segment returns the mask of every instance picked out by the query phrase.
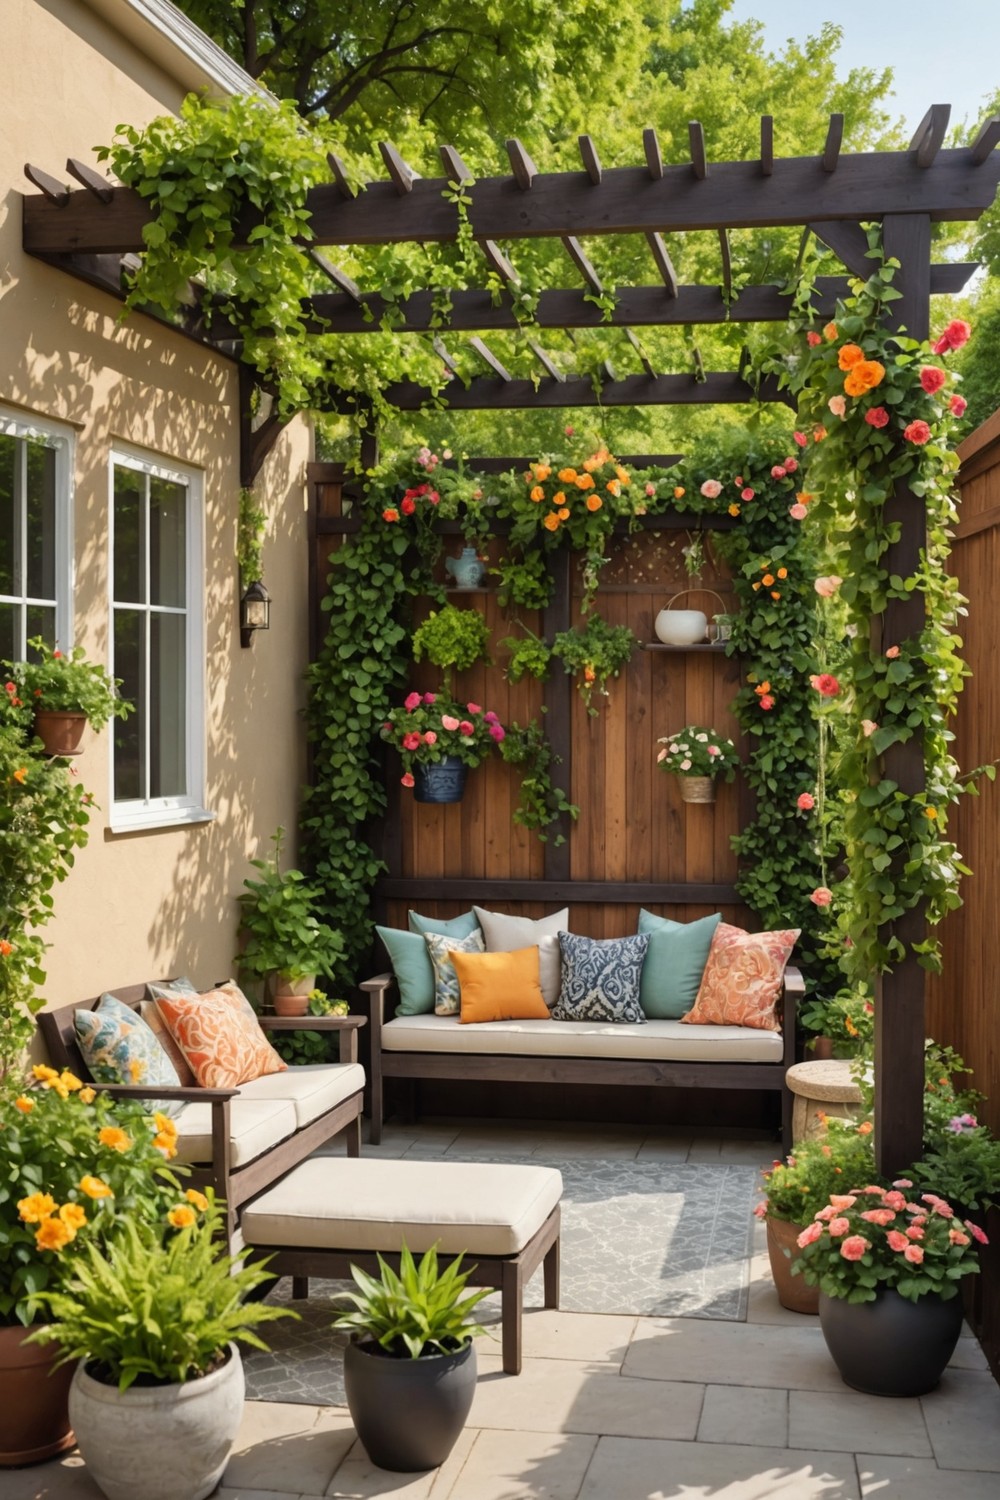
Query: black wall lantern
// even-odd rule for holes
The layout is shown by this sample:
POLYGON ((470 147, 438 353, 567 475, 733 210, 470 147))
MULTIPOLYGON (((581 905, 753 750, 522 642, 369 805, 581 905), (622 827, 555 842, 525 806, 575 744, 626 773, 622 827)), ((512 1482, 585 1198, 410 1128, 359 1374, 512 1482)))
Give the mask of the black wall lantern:
POLYGON ((269 621, 270 597, 262 581, 258 580, 250 583, 240 600, 240 625, 241 647, 251 647, 255 632, 269 629, 269 621))

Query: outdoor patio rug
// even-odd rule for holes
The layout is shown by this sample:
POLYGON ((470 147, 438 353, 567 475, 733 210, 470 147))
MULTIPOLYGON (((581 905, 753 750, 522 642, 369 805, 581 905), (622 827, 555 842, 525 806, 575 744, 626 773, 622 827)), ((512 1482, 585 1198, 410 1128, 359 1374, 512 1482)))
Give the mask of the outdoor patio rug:
MULTIPOLYGON (((752 1210, 759 1174, 753 1167, 738 1165, 674 1165, 628 1161, 545 1161, 563 1174, 561 1307, 570 1311, 741 1320, 746 1319, 752 1210)), ((314 1280, 308 1302, 291 1302, 291 1280, 283 1279, 267 1300, 295 1307, 302 1321, 280 1320, 262 1329, 272 1352, 243 1351, 249 1399, 343 1405, 342 1350, 346 1338, 330 1330, 334 1312, 330 1300, 346 1283, 314 1280)), ((525 1306, 542 1306, 541 1270, 526 1289, 525 1306)), ((499 1322, 499 1294, 481 1303, 481 1322, 499 1322)))

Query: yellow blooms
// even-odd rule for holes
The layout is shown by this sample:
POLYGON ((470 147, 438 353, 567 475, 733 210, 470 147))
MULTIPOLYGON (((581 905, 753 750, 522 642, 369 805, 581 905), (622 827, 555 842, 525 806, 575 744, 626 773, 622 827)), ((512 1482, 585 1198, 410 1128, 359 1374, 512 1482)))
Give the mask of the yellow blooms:
POLYGON ((539 502, 544 499, 545 495, 544 489, 540 485, 536 485, 530 492, 529 498, 534 502, 539 502))
POLYGON ((578 488, 582 490, 590 489, 594 487, 594 481, 591 473, 584 473, 576 478, 575 482, 578 488))
POLYGON ((777 579, 783 580, 787 578, 788 574, 788 570, 784 567, 777 568, 777 579))
POLYGON ((170 1116, 160 1111, 155 1111, 153 1118, 157 1131, 170 1134, 177 1135, 177 1126, 175 1120, 170 1116))
POLYGON ((844 391, 851 396, 860 396, 879 385, 885 377, 885 367, 878 361, 861 360, 852 367, 844 382, 844 391))
POLYGON ((621 484, 626 487, 630 485, 631 479, 627 471, 622 466, 616 466, 616 474, 621 484))
MULTIPOLYGON (((548 464, 540 463, 533 463, 529 466, 535 479, 540 482, 545 480, 551 475, 551 468, 548 464)), ((534 495, 531 496, 534 500, 534 495)))
POLYGON ((603 505, 602 499, 597 493, 587 496, 586 504, 588 511, 595 512, 601 509, 603 505))
POLYGON ((566 503, 566 494, 561 490, 556 492, 552 500, 553 507, 563 507, 566 503))
POLYGON ((836 323, 831 321, 823 328, 823 334, 827 341, 834 342, 838 336, 838 331, 836 323))
POLYGON ((56 1070, 46 1065, 38 1064, 33 1067, 32 1071, 35 1078, 42 1086, 55 1092, 65 1100, 70 1092, 74 1092, 82 1088, 82 1081, 66 1068, 61 1074, 56 1070))
POLYGON ((577 471, 573 468, 566 468, 559 471, 557 476, 560 483, 567 484, 576 482, 577 478, 577 471))
POLYGON ((71 1201, 59 1207, 58 1217, 74 1235, 87 1221, 85 1210, 79 1205, 71 1201))
POLYGON ((38 1064, 33 1067, 32 1072, 36 1080, 43 1083, 53 1081, 59 1077, 57 1070, 42 1064, 38 1064))
POLYGON ((113 1190, 98 1177, 87 1174, 82 1177, 79 1183, 79 1188, 90 1198, 94 1200, 103 1199, 113 1196, 113 1190))
POLYGON ((132 1058, 128 1065, 130 1078, 133 1084, 137 1084, 141 1083, 147 1069, 147 1065, 145 1061, 139 1058, 132 1058))
POLYGON ((154 1115, 154 1122, 157 1132, 153 1140, 153 1145, 164 1153, 168 1160, 176 1156, 177 1127, 176 1123, 170 1116, 158 1111, 154 1115))
POLYGON ((557 530, 560 524, 559 515, 555 512, 549 512, 543 519, 543 526, 551 532, 557 530))
POLYGON ((21 785, 26 782, 28 773, 27 767, 21 767, 13 772, 11 779, 21 785))
POLYGON ((40 1224, 35 1236, 36 1247, 42 1250, 60 1251, 75 1237, 75 1231, 70 1228, 58 1218, 47 1218, 40 1224))
POLYGON ((74 1074, 70 1070, 65 1069, 60 1076, 60 1082, 71 1092, 76 1092, 81 1090, 83 1086, 82 1081, 74 1074))
POLYGON ((29 1114, 35 1107, 34 1101, 24 1095, 20 1095, 15 1101, 15 1108, 25 1114, 29 1114))
POLYGON ((617 498, 620 494, 621 490, 621 483, 617 480, 612 480, 608 482, 606 487, 608 492, 613 496, 617 498))
POLYGON ((938 815, 937 809, 934 807, 928 807, 924 809, 924 816, 933 821, 937 819, 938 815))
POLYGON ((686 491, 683 486, 676 486, 673 491, 673 497, 678 500, 684 497, 686 491))
POLYGON ((564 521, 570 518, 570 511, 568 507, 561 507, 556 513, 560 521, 564 521))
POLYGON ((83 1086, 80 1091, 79 1096, 82 1102, 86 1104, 90 1104, 96 1096, 96 1092, 91 1086, 83 1086))
POLYGON ((57 1205, 54 1199, 47 1193, 37 1192, 17 1202, 19 1214, 22 1221, 28 1223, 40 1223, 55 1212, 57 1205))
POLYGON ((741 514, 739 505, 732 503, 728 508, 728 512, 730 516, 737 517, 741 514))
POLYGON ((186 1190, 185 1197, 187 1201, 200 1211, 205 1211, 208 1207, 208 1200, 206 1196, 195 1188, 190 1188, 186 1190))
POLYGON ((196 1222, 196 1216, 192 1207, 184 1204, 171 1209, 167 1214, 167 1219, 172 1227, 181 1229, 189 1227, 196 1222))
POLYGON ((118 1127, 112 1126, 105 1126, 99 1132, 98 1138, 101 1145, 120 1152, 128 1150, 132 1144, 132 1139, 125 1131, 118 1127))

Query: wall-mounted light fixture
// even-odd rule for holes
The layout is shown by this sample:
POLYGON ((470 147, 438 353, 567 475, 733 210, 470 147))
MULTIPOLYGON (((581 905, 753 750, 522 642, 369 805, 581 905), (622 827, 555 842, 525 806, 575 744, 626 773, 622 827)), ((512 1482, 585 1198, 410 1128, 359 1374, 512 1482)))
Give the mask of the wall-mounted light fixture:
POLYGON ((241 647, 251 647, 255 632, 269 629, 269 621, 270 597, 262 581, 257 580, 249 584, 239 601, 241 647))

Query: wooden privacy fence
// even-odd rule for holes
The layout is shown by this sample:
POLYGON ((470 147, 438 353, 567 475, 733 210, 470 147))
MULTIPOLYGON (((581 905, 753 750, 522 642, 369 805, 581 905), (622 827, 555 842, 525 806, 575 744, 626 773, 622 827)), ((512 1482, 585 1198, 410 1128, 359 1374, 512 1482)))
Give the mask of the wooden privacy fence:
MULTIPOLYGON (((721 909, 727 921, 755 925, 734 889, 738 866, 730 842, 752 813, 743 783, 718 784, 716 804, 701 806, 682 803, 679 779, 656 768, 657 739, 696 721, 739 741, 739 729, 729 707, 739 688, 739 663, 718 644, 672 649, 657 643, 652 622, 671 596, 692 586, 681 555, 688 529, 667 519, 636 537, 616 540, 602 574, 597 609, 611 625, 627 624, 644 644, 590 716, 574 682, 556 662, 547 682, 507 680, 505 637, 520 633, 515 618, 501 607, 489 575, 479 590, 449 590, 450 602, 482 612, 491 630, 493 661, 457 675, 457 696, 495 710, 502 722, 523 725, 546 709, 543 725, 563 763, 558 771, 580 812, 578 822, 564 824, 566 842, 545 842, 513 822, 519 786, 518 773, 494 755, 469 776, 463 801, 450 807, 421 804, 399 786, 399 767, 389 751, 386 772, 390 802, 381 851, 388 868, 378 887, 377 910, 394 925, 405 925, 407 907, 417 904, 431 915, 450 916, 476 902, 533 917, 569 904, 572 930, 600 938, 635 931, 640 906, 686 921, 721 909)), ((330 557, 345 531, 340 468, 312 465, 312 615, 318 640, 319 604, 330 557)), ((548 638, 580 621, 581 563, 564 551, 552 554, 556 590, 546 611, 519 611, 525 626, 548 638)), ((685 602, 711 613, 735 607, 726 570, 712 561, 685 602)), ((410 685, 424 691, 440 686, 434 667, 415 664, 410 685)), ((417 621, 432 604, 418 606, 417 621)))
MULTIPOLYGON (((987 1097, 978 1116, 1000 1136, 1000 992, 997 981, 997 903, 1000 886, 1000 786, 983 780, 981 797, 964 797, 951 816, 949 830, 973 874, 962 883, 963 906, 949 915, 942 927, 943 973, 928 980, 927 1035, 958 1050, 972 1071, 971 1083, 987 1097)), ((955 754, 964 770, 1000 758, 1000 657, 998 653, 998 582, 1000 578, 1000 410, 960 445, 961 519, 956 531, 951 567, 968 602, 968 617, 961 622, 965 658, 972 675, 958 703, 955 754)), ((1000 1212, 993 1210, 989 1227, 991 1246, 983 1252, 984 1273, 975 1294, 974 1321, 994 1371, 1000 1376, 1000 1212)))

